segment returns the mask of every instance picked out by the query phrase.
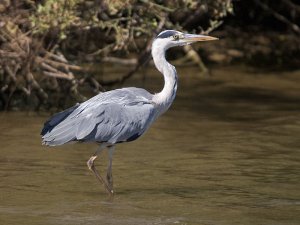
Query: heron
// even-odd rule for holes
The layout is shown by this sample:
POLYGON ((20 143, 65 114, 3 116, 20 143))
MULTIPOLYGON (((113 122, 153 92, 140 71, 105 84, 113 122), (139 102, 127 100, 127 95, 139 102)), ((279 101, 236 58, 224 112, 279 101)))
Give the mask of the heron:
POLYGON ((217 40, 217 38, 211 36, 185 33, 174 30, 166 30, 159 33, 152 43, 152 57, 155 65, 158 70, 164 77, 164 88, 158 93, 152 94, 142 88, 130 87, 103 92, 82 103, 78 103, 72 107, 54 115, 45 123, 41 132, 43 144, 49 146, 56 146, 65 144, 71 142, 94 142, 98 144, 97 149, 87 162, 87 166, 104 186, 107 192, 111 195, 114 193, 113 188, 112 163, 114 150, 116 145, 121 143, 134 141, 144 134, 158 117, 168 110, 174 100, 177 89, 177 73, 175 67, 166 60, 165 53, 171 47, 188 45, 196 42, 217 40), (95 167, 94 162, 99 155, 104 149, 108 149, 108 165, 106 179, 103 178, 95 167))

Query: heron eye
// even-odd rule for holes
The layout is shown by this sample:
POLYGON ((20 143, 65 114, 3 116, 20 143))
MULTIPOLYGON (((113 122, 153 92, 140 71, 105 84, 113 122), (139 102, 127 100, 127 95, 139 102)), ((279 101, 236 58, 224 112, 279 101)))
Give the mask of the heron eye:
POLYGON ((175 34, 177 35, 173 35, 173 39, 176 41, 180 40, 179 39, 179 35, 175 34))

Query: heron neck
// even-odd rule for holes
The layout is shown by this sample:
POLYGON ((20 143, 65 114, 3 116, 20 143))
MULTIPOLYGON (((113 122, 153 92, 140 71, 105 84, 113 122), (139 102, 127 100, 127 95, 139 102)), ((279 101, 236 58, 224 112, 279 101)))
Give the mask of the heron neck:
POLYGON ((162 106, 163 110, 162 109, 163 112, 167 110, 169 108, 175 97, 177 89, 177 75, 175 67, 166 61, 165 54, 166 49, 157 48, 153 47, 152 50, 152 54, 155 66, 163 75, 164 77, 164 86, 161 92, 158 93, 154 95, 153 100, 158 105, 162 106))

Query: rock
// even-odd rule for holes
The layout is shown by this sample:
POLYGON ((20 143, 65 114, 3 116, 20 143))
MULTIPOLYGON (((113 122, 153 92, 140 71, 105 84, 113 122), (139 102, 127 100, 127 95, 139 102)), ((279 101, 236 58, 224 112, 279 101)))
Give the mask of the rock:
POLYGON ((240 58, 244 57, 244 53, 242 51, 234 49, 228 49, 227 52, 228 55, 234 58, 240 58))
POLYGON ((227 63, 231 61, 231 57, 229 58, 226 54, 220 53, 213 53, 209 55, 208 58, 210 61, 221 64, 227 63))

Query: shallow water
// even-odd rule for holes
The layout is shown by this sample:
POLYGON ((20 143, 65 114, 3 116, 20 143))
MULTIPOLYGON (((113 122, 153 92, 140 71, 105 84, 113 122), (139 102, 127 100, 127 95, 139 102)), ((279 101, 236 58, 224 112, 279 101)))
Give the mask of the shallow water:
MULTIPOLYGON (((0 113, 0 224, 10 225, 15 224, 74 224, 167 225, 172 224, 207 225, 300 224, 300 76, 295 73, 258 73, 242 68, 213 69, 211 77, 199 77, 196 67, 188 70, 183 68, 179 70, 180 77, 178 94, 174 104, 168 112, 160 118, 144 136, 135 142, 119 145, 115 153, 113 170, 114 176, 115 195, 113 200, 109 199, 103 189, 86 167, 86 162, 97 146, 90 144, 72 144, 55 148, 41 146, 39 133, 43 123, 48 116, 31 113, 0 113)), ((159 90, 161 83, 161 77, 152 70, 147 70, 145 89, 159 90), (151 72, 157 75, 150 76, 151 72)), ((107 155, 103 154, 102 158, 95 162, 103 174, 107 163, 107 155)), ((137 77, 123 85, 143 86, 143 82, 137 77)))

